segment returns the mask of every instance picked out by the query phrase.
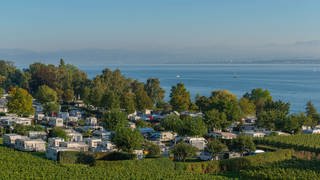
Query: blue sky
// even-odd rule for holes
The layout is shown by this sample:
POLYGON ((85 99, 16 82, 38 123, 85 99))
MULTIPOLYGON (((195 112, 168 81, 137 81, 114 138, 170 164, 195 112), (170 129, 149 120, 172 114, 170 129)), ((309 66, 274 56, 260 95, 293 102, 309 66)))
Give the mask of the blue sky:
POLYGON ((156 49, 178 53, 183 49, 199 52, 203 51, 210 52, 213 48, 215 54, 225 54, 229 51, 233 51, 237 54, 244 55, 250 54, 253 48, 254 53, 267 54, 279 54, 284 55, 299 51, 298 55, 302 56, 306 54, 319 55, 320 39, 320 0, 156 0, 54 0, 6 0, 1 2, 0 11, 1 28, 0 33, 0 48, 16 48, 40 51, 70 50, 88 48, 111 49, 130 49, 148 51, 156 49))

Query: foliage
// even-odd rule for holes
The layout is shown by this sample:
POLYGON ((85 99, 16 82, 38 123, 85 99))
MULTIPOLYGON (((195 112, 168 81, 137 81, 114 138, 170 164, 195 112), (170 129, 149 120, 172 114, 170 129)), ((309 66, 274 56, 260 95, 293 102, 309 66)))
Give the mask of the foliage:
POLYGON ((60 109, 60 105, 56 102, 48 102, 43 105, 43 109, 44 113, 50 115, 52 113, 58 113, 60 109))
POLYGON ((144 150, 147 150, 148 153, 146 157, 160 157, 160 147, 157 145, 153 143, 146 143, 144 147, 144 150))
POLYGON ((177 131, 179 135, 184 136, 202 136, 206 134, 207 133, 207 129, 206 125, 203 121, 202 118, 198 117, 193 117, 187 116, 182 119, 182 124, 179 126, 178 131, 177 131))
POLYGON ((96 160, 95 159, 92 154, 82 152, 64 151, 62 151, 58 153, 58 161, 63 164, 83 164, 94 165, 96 160))
POLYGON ((186 159, 186 158, 194 156, 196 152, 196 148, 189 144, 182 142, 177 144, 176 144, 173 149, 172 151, 174 155, 174 159, 178 161, 185 161, 186 159))
POLYGON ((206 148, 205 149, 207 152, 211 153, 212 156, 218 155, 217 154, 228 150, 228 147, 224 144, 218 140, 216 139, 214 139, 209 142, 208 143, 206 148))
POLYGON ((26 136, 27 134, 28 136, 28 132, 31 131, 43 131, 45 130, 42 126, 38 125, 26 126, 18 124, 15 124, 13 130, 14 128, 13 132, 18 134, 26 136))
POLYGON ((230 124, 227 120, 226 114, 223 112, 219 112, 218 110, 214 109, 207 111, 204 114, 204 121, 207 125, 209 128, 209 130, 218 129, 223 129, 227 128, 230 124))
POLYGON ((179 112, 188 110, 191 103, 190 96, 190 95, 189 91, 187 91, 183 83, 178 83, 176 86, 172 86, 171 91, 170 98, 170 105, 172 106, 173 110, 179 111, 179 112))
POLYGON ((280 148, 292 148, 296 150, 305 151, 316 152, 320 152, 320 136, 317 134, 297 134, 299 135, 283 136, 272 136, 259 139, 255 140, 257 144, 261 144, 268 145, 280 148))
POLYGON ((243 97, 239 101, 239 105, 241 110, 241 114, 243 117, 250 116, 254 116, 256 113, 256 109, 255 104, 248 99, 243 97))
POLYGON ((144 140, 142 136, 138 130, 133 130, 129 128, 121 127, 117 129, 116 129, 115 133, 111 140, 117 147, 123 151, 127 152, 131 152, 142 147, 143 140, 144 140))
POLYGON ((249 136, 243 135, 239 135, 237 138, 232 140, 232 142, 231 149, 241 153, 246 152, 250 152, 255 150, 255 145, 252 138, 249 136))
POLYGON ((159 79, 155 78, 149 78, 146 83, 144 87, 148 95, 151 99, 153 103, 153 104, 157 104, 161 102, 163 100, 165 93, 164 89, 161 88, 159 79))
POLYGON ((312 127, 313 127, 320 122, 320 114, 319 114, 314 106, 311 101, 308 101, 306 105, 306 114, 308 118, 310 118, 312 127))
POLYGON ((146 109, 149 109, 153 107, 152 99, 148 96, 147 92, 145 91, 143 83, 142 83, 135 81, 132 84, 133 91, 135 95, 136 107, 137 110, 142 111, 146 109))
POLYGON ((107 92, 103 95, 101 103, 101 106, 107 109, 108 110, 119 110, 120 108, 120 100, 117 94, 113 92, 107 92))
POLYGON ((7 105, 8 107, 9 112, 14 113, 15 113, 20 116, 25 116, 32 115, 34 112, 34 110, 32 106, 32 97, 25 89, 19 88, 12 88, 9 92, 9 100, 7 105))
POLYGON ((59 127, 54 127, 49 133, 49 137, 59 137, 64 139, 67 140, 67 134, 63 128, 59 127))
POLYGON ((261 111, 263 111, 265 103, 272 100, 272 97, 269 91, 268 90, 264 90, 261 88, 255 88, 257 89, 252 89, 251 92, 246 93, 243 97, 248 99, 255 104, 257 116, 261 111))
POLYGON ((126 126, 128 122, 127 117, 125 113, 118 110, 113 110, 108 112, 103 115, 102 122, 104 122, 104 125, 106 129, 112 130, 116 130, 116 128, 121 127, 122 127, 126 126))
POLYGON ((53 102, 57 102, 58 98, 56 91, 46 85, 42 85, 41 87, 40 85, 36 94, 36 97, 39 102, 45 104, 43 103, 53 102))
MULTIPOLYGON (((92 179, 115 179, 186 179, 216 179, 214 175, 201 174, 197 174, 184 171, 179 171, 175 170, 175 164, 171 160, 162 158, 156 159, 133 160, 127 161, 97 161, 95 166, 90 166, 79 164, 70 165, 57 163, 53 161, 37 157, 30 153, 22 152, 4 147, 0 147, 0 168, 1 166, 0 177, 3 179, 24 179, 27 177, 31 179, 88 179, 89 176, 92 179)), ((218 176, 216 177, 222 179, 223 177, 218 176)))
POLYGON ((182 121, 179 116, 172 114, 167 116, 160 122, 162 127, 164 127, 166 130, 171 131, 178 132, 180 127, 182 126, 182 121))

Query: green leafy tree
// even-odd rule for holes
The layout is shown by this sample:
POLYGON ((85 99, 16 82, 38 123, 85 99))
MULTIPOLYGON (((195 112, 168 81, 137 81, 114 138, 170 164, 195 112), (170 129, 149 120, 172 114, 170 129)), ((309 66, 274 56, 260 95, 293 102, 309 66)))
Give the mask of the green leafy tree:
POLYGON ((179 116, 172 114, 167 116, 160 122, 161 126, 165 128, 165 129, 170 131, 179 132, 179 130, 183 124, 183 123, 179 116))
POLYGON ((63 128, 59 127, 54 127, 49 133, 49 137, 59 137, 64 139, 67 140, 68 136, 67 138, 67 134, 63 128))
MULTIPOLYGON (((288 117, 284 123, 284 128, 282 129, 286 132, 291 133, 296 133, 294 134, 301 132, 302 126, 309 123, 309 117, 308 117, 303 113, 300 113, 296 114, 292 114, 288 117)), ((310 124, 310 126, 313 126, 313 124, 310 124)))
POLYGON ((40 85, 36 94, 36 97, 38 101, 44 104, 44 103, 53 102, 57 102, 58 100, 58 96, 55 90, 54 90, 48 86, 46 85, 42 85, 41 87, 40 85))
POLYGON ((247 98, 248 99, 255 104, 257 116, 261 111, 263 111, 264 106, 267 101, 271 101, 272 99, 272 97, 269 91, 261 88, 257 88, 255 89, 251 89, 253 90, 249 93, 246 93, 243 97, 247 98))
POLYGON ((162 88, 161 88, 159 79, 155 78, 149 78, 146 83, 145 86, 145 91, 146 91, 148 95, 151 99, 153 103, 153 104, 157 104, 161 102, 163 100, 165 93, 164 89, 162 88))
POLYGON ((202 136, 206 134, 207 132, 207 127, 205 123, 203 122, 202 118, 197 117, 193 117, 187 116, 182 119, 182 126, 180 126, 178 130, 178 134, 182 136, 202 136))
POLYGON ((207 111, 204 114, 204 121, 208 127, 211 132, 214 129, 224 129, 230 125, 230 123, 231 122, 227 121, 227 118, 224 112, 219 112, 218 110, 214 109, 207 111))
POLYGON ((106 129, 112 130, 116 130, 119 127, 124 127, 126 126, 128 122, 127 117, 125 113, 118 110, 113 110, 104 114, 102 120, 106 129))
POLYGON ((131 153, 129 152, 131 152, 142 147, 142 142, 143 144, 144 139, 138 130, 133 130, 129 128, 123 127, 119 127, 121 128, 117 128, 114 135, 111 140, 117 147, 123 151, 131 153))
POLYGON ((45 114, 50 115, 52 113, 58 113, 60 109, 60 105, 56 102, 48 102, 44 104, 43 105, 43 110, 45 114))
POLYGON ((128 93, 130 92, 126 93, 122 96, 121 107, 121 108, 125 109, 128 114, 134 113, 136 109, 135 106, 135 95, 132 93, 128 93))
POLYGON ((132 86, 133 92, 135 94, 136 108, 137 110, 142 111, 146 109, 149 109, 153 107, 152 99, 148 96, 147 92, 145 91, 143 83, 137 82, 139 81, 134 81, 131 86, 132 86))
POLYGON ((63 101, 69 103, 73 101, 74 99, 74 91, 71 89, 66 89, 63 94, 62 97, 63 101))
POLYGON ((8 107, 9 112, 14 113, 15 113, 20 116, 26 116, 31 115, 34 113, 34 109, 32 106, 32 97, 25 89, 19 88, 12 88, 9 93, 9 100, 7 105, 8 107))
POLYGON ((150 144, 149 142, 145 144, 145 148, 144 149, 148 151, 147 157, 159 157, 160 155, 160 147, 158 145, 151 143, 150 144))
POLYGON ((231 150, 232 149, 243 154, 244 152, 248 152, 256 150, 255 149, 255 145, 252 138, 249 136, 243 135, 239 135, 237 138, 232 140, 232 146, 231 150))
POLYGON ((211 155, 213 157, 222 152, 228 151, 228 147, 224 144, 218 140, 216 139, 214 139, 209 142, 208 143, 206 149, 205 147, 205 151, 209 152, 211 155))
POLYGON ((175 145, 172 151, 174 155, 174 159, 177 161, 185 161, 187 157, 188 158, 191 157, 195 155, 197 150, 196 148, 189 144, 185 143, 181 142, 183 143, 179 143, 175 145))
POLYGON ((102 99, 102 102, 100 103, 102 107, 104 107, 109 110, 119 110, 120 108, 120 99, 118 95, 116 93, 112 92, 106 92, 102 99))
POLYGON ((210 105, 210 109, 215 109, 226 114, 227 119, 230 123, 235 121, 239 121, 241 112, 236 95, 235 95, 230 92, 226 90, 220 90, 216 91, 213 91, 211 96, 209 99, 210 105))
POLYGON ((191 102, 190 98, 190 94, 186 89, 183 83, 178 83, 177 85, 172 87, 171 90, 170 98, 170 103, 173 109, 174 110, 179 111, 179 112, 188 110, 190 106, 191 102))
POLYGON ((309 117, 312 121, 311 125, 312 124, 313 125, 317 125, 320 121, 320 114, 319 114, 311 101, 308 101, 306 105, 306 113, 307 117, 309 117))
POLYGON ((255 104, 248 99, 246 98, 242 98, 239 100, 239 104, 241 111, 241 113, 243 117, 256 115, 256 113, 255 104))

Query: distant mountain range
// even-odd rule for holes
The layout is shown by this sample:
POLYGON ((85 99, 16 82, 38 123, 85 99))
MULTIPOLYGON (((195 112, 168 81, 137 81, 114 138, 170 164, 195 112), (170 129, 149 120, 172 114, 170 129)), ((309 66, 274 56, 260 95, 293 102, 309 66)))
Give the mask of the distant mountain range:
POLYGON ((38 62, 56 64, 58 63, 60 58, 62 58, 68 63, 74 64, 78 66, 106 66, 109 64, 219 64, 237 64, 241 63, 246 64, 299 64, 320 64, 320 58, 308 57, 251 57, 246 58, 245 56, 239 57, 226 56, 222 55, 218 56, 213 54, 209 55, 200 53, 179 52, 175 53, 168 51, 139 51, 116 49, 112 49, 108 50, 104 49, 90 49, 68 50, 64 50, 48 52, 39 52, 21 49, 0 49, 0 60, 8 60, 14 62, 17 67, 25 67, 34 62, 38 62))

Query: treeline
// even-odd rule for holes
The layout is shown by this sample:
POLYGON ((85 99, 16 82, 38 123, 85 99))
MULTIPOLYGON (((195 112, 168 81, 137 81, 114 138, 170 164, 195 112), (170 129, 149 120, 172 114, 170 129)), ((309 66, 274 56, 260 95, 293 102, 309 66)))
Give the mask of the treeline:
POLYGON ((37 63, 31 64, 28 68, 21 70, 16 68, 12 62, 4 61, 0 61, 0 80, 1 88, 7 91, 9 91, 16 87, 25 89, 47 107, 48 111, 57 111, 57 104, 65 103, 69 103, 76 99, 81 98, 86 104, 96 106, 94 107, 109 109, 125 109, 127 113, 131 113, 137 110, 142 110, 156 106, 163 106, 164 91, 160 86, 160 81, 157 79, 151 78, 145 83, 139 81, 124 77, 118 69, 113 71, 109 69, 104 69, 101 74, 91 79, 88 78, 86 73, 80 70, 76 67, 70 64, 66 64, 62 58, 58 66, 50 64, 37 63))
MULTIPOLYGON (((217 90, 212 92, 209 97, 197 95, 194 101, 191 98, 190 93, 182 82, 172 86, 170 93, 170 100, 167 102, 164 101, 165 92, 157 78, 150 78, 145 82, 141 82, 123 76, 119 70, 104 69, 102 73, 91 79, 88 78, 86 73, 74 66, 66 63, 61 59, 58 66, 48 64, 37 63, 31 64, 28 68, 21 70, 17 69, 11 62, 4 61, 0 61, 0 86, 7 91, 11 90, 15 87, 26 89, 26 91, 15 89, 11 95, 18 98, 17 102, 30 102, 30 97, 28 93, 37 98, 43 105, 46 113, 57 112, 59 109, 59 105, 64 103, 68 104, 79 98, 83 100, 90 107, 94 107, 101 110, 123 110, 127 113, 131 113, 136 110, 141 111, 148 109, 160 110, 164 112, 176 111, 180 112, 187 111, 196 112, 200 111, 204 113, 203 121, 205 125, 209 130, 216 129, 227 129, 233 122, 238 122, 243 118, 249 116, 253 116, 257 117, 257 126, 271 130, 279 130, 291 133, 297 133, 301 131, 301 126, 304 125, 314 127, 320 122, 320 115, 317 111, 312 102, 308 102, 304 113, 290 114, 290 103, 272 99, 271 93, 267 90, 259 88, 254 89, 244 94, 239 100, 235 94, 225 90, 217 90)), ((19 108, 20 104, 14 104, 10 107, 19 114, 31 114, 30 103, 19 108)))

